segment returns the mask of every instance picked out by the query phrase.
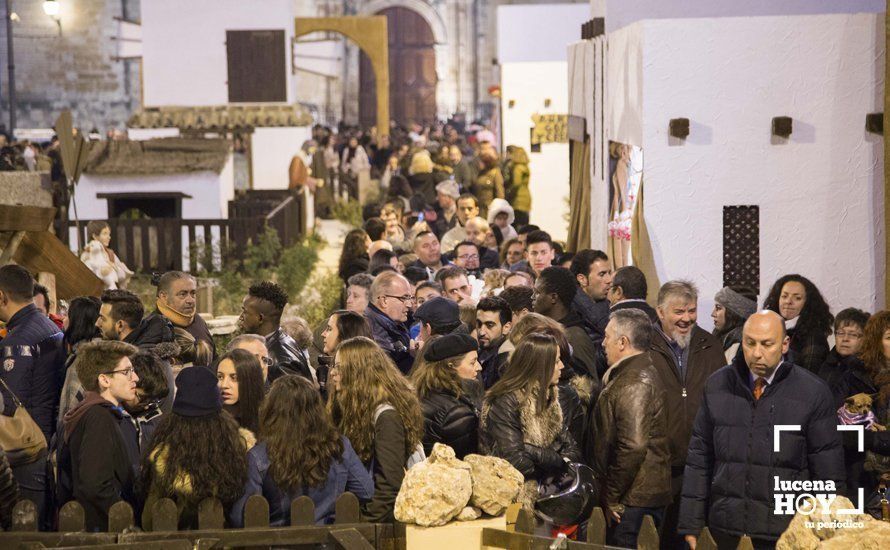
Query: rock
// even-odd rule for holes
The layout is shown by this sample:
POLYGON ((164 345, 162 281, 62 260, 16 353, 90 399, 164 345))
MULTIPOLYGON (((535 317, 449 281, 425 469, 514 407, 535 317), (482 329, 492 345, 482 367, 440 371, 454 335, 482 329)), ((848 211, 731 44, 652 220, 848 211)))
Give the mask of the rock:
POLYGON ((474 507, 468 506, 463 508, 456 518, 459 521, 472 521, 478 519, 482 514, 481 510, 474 507))
POLYGON ((473 484, 471 502, 472 506, 479 508, 488 515, 498 516, 504 513, 509 505, 516 500, 524 481, 524 476, 506 460, 496 457, 471 454, 465 457, 464 462, 470 465, 473 484))
POLYGON ((454 450, 444 444, 435 444, 429 458, 407 471, 395 503, 395 518, 400 522, 417 524, 423 526, 440 526, 455 518, 467 505, 472 494, 473 484, 469 465, 455 457, 454 450))
POLYGON ((799 513, 795 515, 788 527, 778 540, 775 550, 876 550, 887 547, 887 542, 890 538, 890 523, 876 520, 868 514, 839 514, 838 510, 846 510, 856 508, 849 499, 839 495, 832 504, 828 514, 817 512, 807 515, 799 513))

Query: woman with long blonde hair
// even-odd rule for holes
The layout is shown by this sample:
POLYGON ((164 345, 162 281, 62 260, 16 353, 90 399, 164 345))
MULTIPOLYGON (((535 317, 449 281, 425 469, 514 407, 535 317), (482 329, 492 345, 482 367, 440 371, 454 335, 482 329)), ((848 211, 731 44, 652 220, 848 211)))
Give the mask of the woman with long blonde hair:
POLYGON ((423 423, 419 401, 414 390, 389 357, 374 341, 364 337, 355 337, 342 342, 337 349, 334 365, 340 375, 339 388, 332 396, 328 406, 335 424, 341 434, 348 438, 359 457, 372 473, 374 480, 375 494, 364 510, 365 517, 372 522, 393 522, 393 509, 404 475, 406 463, 421 441, 423 433, 423 423))

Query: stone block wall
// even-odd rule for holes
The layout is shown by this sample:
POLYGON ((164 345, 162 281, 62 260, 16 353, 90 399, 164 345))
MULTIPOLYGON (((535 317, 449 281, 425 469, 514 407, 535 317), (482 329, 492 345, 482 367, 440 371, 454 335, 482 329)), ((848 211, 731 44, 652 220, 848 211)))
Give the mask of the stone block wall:
MULTIPOLYGON (((17 128, 51 128, 62 109, 71 109, 75 125, 86 131, 96 127, 102 133, 111 128, 124 128, 127 119, 141 104, 140 60, 120 60, 115 58, 118 50, 116 18, 139 21, 139 0, 66 0, 62 2, 61 35, 55 22, 43 12, 41 0, 12 0, 12 11, 18 16, 13 25, 14 52, 17 105, 17 128)), ((5 25, 0 24, 0 122, 5 128, 9 122, 8 104, 7 39, 5 25)))

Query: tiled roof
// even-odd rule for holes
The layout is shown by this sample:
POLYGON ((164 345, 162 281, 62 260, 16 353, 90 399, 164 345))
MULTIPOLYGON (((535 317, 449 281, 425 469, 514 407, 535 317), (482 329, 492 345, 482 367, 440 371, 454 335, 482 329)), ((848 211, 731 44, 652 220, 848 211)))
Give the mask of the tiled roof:
POLYGON ((283 104, 238 104, 230 105, 199 107, 156 107, 146 108, 134 114, 128 122, 128 128, 177 128, 184 130, 213 132, 222 131, 247 130, 258 127, 283 127, 306 126, 313 124, 313 118, 307 110, 299 105, 283 104))

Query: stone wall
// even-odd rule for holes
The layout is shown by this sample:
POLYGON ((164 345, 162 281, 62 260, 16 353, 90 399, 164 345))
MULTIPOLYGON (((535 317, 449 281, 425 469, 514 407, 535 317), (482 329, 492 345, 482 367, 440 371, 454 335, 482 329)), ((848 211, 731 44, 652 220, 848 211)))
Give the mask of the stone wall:
MULTIPOLYGON (((127 119, 141 105, 140 60, 115 60, 118 46, 115 38, 118 24, 115 18, 127 17, 131 21, 139 21, 140 0, 67 0, 61 3, 61 35, 55 22, 44 13, 41 0, 12 0, 12 10, 18 17, 13 26, 18 128, 51 128, 62 109, 70 109, 76 126, 86 131, 96 128, 103 132, 110 128, 123 128, 127 119)), ((9 123, 6 25, 0 24, 0 95, 3 107, 0 122, 5 128, 9 123)))

